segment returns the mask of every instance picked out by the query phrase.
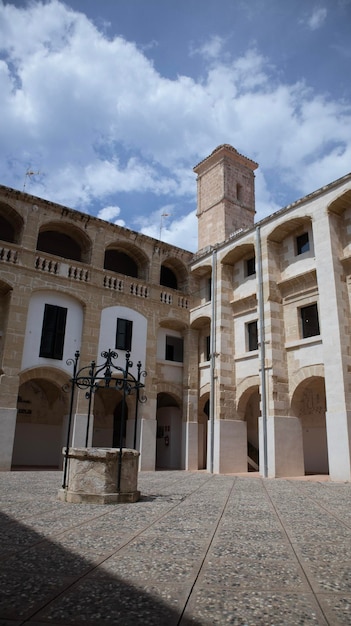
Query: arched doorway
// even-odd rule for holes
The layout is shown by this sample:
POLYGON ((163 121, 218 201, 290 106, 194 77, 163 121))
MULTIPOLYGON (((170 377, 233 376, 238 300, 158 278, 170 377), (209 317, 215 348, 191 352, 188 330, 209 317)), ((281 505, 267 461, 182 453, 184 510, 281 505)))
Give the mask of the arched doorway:
POLYGON ((243 394, 240 399, 238 407, 238 413, 240 417, 246 421, 247 427, 247 447, 248 471, 259 471, 259 427, 258 425, 260 413, 260 397, 258 384, 247 389, 243 394))
POLYGON ((302 428, 305 474, 328 474, 329 470, 327 444, 326 421, 326 406, 325 385, 323 377, 310 377, 299 384, 295 391, 292 399, 291 408, 292 414, 300 419, 302 428))
POLYGON ((44 378, 33 378, 20 385, 18 398, 16 427, 12 461, 12 467, 41 467, 57 469, 62 466, 62 448, 65 444, 66 424, 68 413, 69 394, 65 393, 60 386, 51 381, 44 378))
MULTIPOLYGON (((123 394, 119 391, 113 388, 106 388, 100 387, 95 394, 94 401, 94 416, 93 439, 92 445, 98 447, 120 447, 120 432, 122 416, 123 394)), ((128 414, 128 407, 126 402, 125 407, 123 435, 123 446, 126 446, 126 438, 128 414)))
POLYGON ((207 446, 208 430, 209 408, 209 398, 207 393, 206 397, 202 399, 202 403, 200 400, 200 406, 204 405, 203 406, 203 410, 199 412, 198 421, 198 469, 207 469, 207 446))
POLYGON ((181 454, 182 432, 182 425, 181 412, 178 400, 172 395, 163 392, 158 394, 157 399, 157 430, 156 453, 156 469, 181 469, 181 454))

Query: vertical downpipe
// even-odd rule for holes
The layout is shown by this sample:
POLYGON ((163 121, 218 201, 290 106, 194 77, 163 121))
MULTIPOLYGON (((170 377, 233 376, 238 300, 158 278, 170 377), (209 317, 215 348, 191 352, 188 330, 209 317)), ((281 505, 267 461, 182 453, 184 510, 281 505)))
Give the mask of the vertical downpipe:
POLYGON ((214 473, 214 418, 215 396, 215 369, 216 347, 216 271, 217 255, 216 250, 213 250, 212 257, 211 295, 211 334, 210 339, 211 343, 210 366, 210 394, 209 413, 211 429, 210 454, 210 472, 214 473))
POLYGON ((265 357, 265 336, 264 313, 263 277, 260 227, 257 225, 256 232, 257 264, 258 292, 258 307, 259 329, 260 368, 261 382, 261 405, 262 415, 263 437, 263 454, 264 458, 263 469, 263 474, 266 479, 268 475, 268 458, 267 435, 267 405, 266 382, 265 357))

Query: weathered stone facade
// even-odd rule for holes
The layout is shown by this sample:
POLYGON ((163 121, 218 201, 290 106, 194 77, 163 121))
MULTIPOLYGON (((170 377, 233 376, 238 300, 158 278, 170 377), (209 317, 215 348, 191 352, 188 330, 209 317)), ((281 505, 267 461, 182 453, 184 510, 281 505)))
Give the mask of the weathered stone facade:
MULTIPOLYGON (((0 467, 23 466, 59 466, 64 443, 70 402, 64 390, 72 373, 68 362, 78 348, 82 366, 99 359, 102 350, 115 349, 118 342, 118 319, 130 328, 132 361, 144 364, 146 401, 139 409, 136 446, 140 453, 140 469, 168 468, 203 469, 223 473, 256 469, 268 476, 292 476, 306 473, 329 473, 333 480, 351 480, 350 418, 351 174, 342 178, 255 224, 254 171, 258 165, 224 144, 193 169, 198 177, 199 252, 194 254, 87 215, 5 187, 0 187, 0 382, 0 467), (60 351, 50 341, 50 328, 43 323, 47 312, 64 316, 64 335, 60 351)), ((95 394, 89 446, 113 447, 120 419, 120 398, 115 390, 100 390, 95 394)), ((83 447, 88 410, 83 392, 75 397, 72 446, 83 447)), ((127 398, 128 420, 123 444, 133 448, 135 397, 127 398)), ((123 359, 125 350, 117 349, 123 359)))

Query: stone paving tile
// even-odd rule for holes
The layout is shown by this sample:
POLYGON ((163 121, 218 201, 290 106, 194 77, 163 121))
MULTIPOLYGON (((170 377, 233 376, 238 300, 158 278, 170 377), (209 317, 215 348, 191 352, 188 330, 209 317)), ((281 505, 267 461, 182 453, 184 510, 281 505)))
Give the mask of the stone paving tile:
POLYGON ((191 621, 200 622, 202 626, 224 625, 228 624, 236 626, 285 626, 289 625, 296 626, 322 625, 326 623, 318 607, 315 603, 312 594, 276 593, 246 590, 242 592, 234 591, 230 595, 220 588, 216 587, 210 589, 206 586, 199 589, 187 607, 185 615, 191 621))
POLYGON ((255 477, 211 476, 204 472, 180 472, 140 473, 139 481, 142 497, 139 503, 118 505, 76 505, 59 502, 56 496, 62 475, 56 472, 22 472, 0 473, 1 510, 4 514, 0 530, 0 538, 7 554, 0 565, 0 626, 45 626, 97 626, 101 624, 117 625, 194 626, 234 624, 252 626, 338 625, 351 624, 351 575, 349 566, 351 550, 350 498, 351 485, 281 480, 265 480, 255 477))
POLYGON ((220 558, 211 558, 210 556, 205 565, 205 572, 202 578, 202 586, 207 585, 210 589, 213 584, 231 588, 236 587, 250 587, 251 589, 266 590, 280 590, 301 591, 306 588, 306 581, 299 568, 293 560, 285 560, 268 558, 264 560, 260 559, 251 559, 250 562, 228 557, 220 558))
POLYGON ((57 624, 82 624, 95 626, 99 624, 113 624, 127 626, 135 626, 135 624, 152 625, 165 625, 174 626, 178 623, 181 611, 182 599, 180 594, 177 598, 164 590, 163 594, 155 591, 151 585, 147 593, 140 587, 129 585, 122 581, 108 577, 95 578, 90 577, 82 581, 61 598, 54 602, 36 617, 57 624))
POLYGON ((331 626, 342 625, 349 626, 351 623, 351 594, 347 595, 331 595, 325 594, 322 596, 318 596, 318 598, 328 621, 331 626))

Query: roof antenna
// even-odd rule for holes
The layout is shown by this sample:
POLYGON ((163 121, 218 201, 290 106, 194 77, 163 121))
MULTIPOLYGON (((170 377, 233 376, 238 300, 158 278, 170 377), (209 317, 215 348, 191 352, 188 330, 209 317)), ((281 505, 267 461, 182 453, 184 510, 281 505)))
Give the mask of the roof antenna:
POLYGON ((27 178, 29 178, 36 175, 38 175, 41 173, 38 171, 36 172, 30 169, 27 169, 25 176, 23 188, 23 192, 25 192, 26 185, 27 183, 27 178))
POLYGON ((163 224, 163 218, 168 217, 172 214, 168 213, 165 212, 161 214, 160 224, 159 239, 160 241, 161 239, 162 230, 163 224))

